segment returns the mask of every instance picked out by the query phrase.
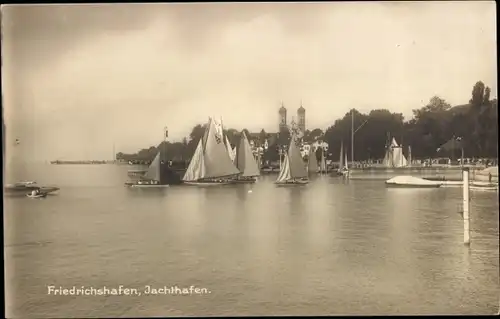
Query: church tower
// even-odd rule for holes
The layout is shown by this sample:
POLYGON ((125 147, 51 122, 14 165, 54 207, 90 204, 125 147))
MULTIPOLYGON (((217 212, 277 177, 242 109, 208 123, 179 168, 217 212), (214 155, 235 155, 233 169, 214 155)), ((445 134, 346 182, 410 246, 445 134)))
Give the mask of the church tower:
POLYGON ((303 135, 304 134, 306 129, 305 114, 305 109, 302 105, 302 101, 300 107, 297 111, 298 121, 298 126, 303 135))
POLYGON ((281 107, 279 110, 279 125, 278 130, 279 132, 282 128, 286 128, 287 126, 287 110, 284 106, 282 101, 281 106, 281 107))

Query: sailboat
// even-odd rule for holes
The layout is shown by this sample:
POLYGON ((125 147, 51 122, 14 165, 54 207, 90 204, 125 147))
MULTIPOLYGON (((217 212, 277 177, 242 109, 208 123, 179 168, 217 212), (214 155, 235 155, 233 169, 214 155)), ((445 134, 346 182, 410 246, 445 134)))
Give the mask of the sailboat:
POLYGON ((125 185, 136 188, 160 188, 169 187, 169 184, 161 184, 161 165, 160 156, 161 152, 159 150, 154 159, 149 166, 145 174, 141 178, 140 180, 132 182, 126 182, 125 185))
POLYGON ((344 153, 343 142, 342 140, 341 145, 339 159, 339 166, 336 172, 336 175, 339 176, 345 176, 348 174, 348 170, 347 153, 344 153))
POLYGON ((318 173, 319 168, 316 156, 316 152, 314 152, 312 145, 309 150, 308 159, 308 164, 307 166, 308 174, 311 174, 318 173))
POLYGON ((237 177, 235 181, 238 183, 254 183, 257 179, 254 177, 260 176, 260 171, 257 162, 254 157, 250 144, 246 135, 244 131, 242 131, 239 145, 236 149, 236 154, 234 162, 239 171, 241 171, 242 174, 237 177))
POLYGON ((285 154, 283 163, 281 166, 279 175, 275 183, 279 186, 283 186, 304 185, 308 184, 308 175, 303 161, 299 150, 296 144, 296 137, 294 132, 291 138, 290 144, 288 150, 285 154))
POLYGON ((383 161, 383 165, 386 167, 390 167, 394 168, 403 167, 407 166, 407 161, 402 151, 402 146, 399 146, 396 141, 394 137, 393 136, 391 143, 386 147, 386 151, 385 156, 383 161))
POLYGON ((236 177, 241 173, 231 160, 223 139, 222 128, 217 129, 216 125, 213 119, 209 117, 209 122, 205 130, 205 134, 200 140, 193 156, 182 180, 188 185, 206 186, 215 185, 233 184, 236 177))
POLYGON ((326 159, 324 153, 324 149, 322 149, 320 164, 320 173, 325 174, 326 174, 328 170, 326 162, 326 159))

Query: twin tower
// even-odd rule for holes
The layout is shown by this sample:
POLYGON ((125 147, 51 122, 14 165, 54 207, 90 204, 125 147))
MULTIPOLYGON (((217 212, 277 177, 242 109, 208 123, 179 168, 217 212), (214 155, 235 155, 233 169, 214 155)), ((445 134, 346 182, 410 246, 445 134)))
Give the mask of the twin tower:
MULTIPOLYGON (((302 105, 302 102, 300 108, 297 109, 298 127, 302 133, 304 133, 306 128, 305 115, 305 109, 302 105)), ((279 111, 279 130, 280 130, 287 127, 287 109, 283 106, 283 102, 279 111)), ((294 120, 292 116, 292 121, 294 120)))

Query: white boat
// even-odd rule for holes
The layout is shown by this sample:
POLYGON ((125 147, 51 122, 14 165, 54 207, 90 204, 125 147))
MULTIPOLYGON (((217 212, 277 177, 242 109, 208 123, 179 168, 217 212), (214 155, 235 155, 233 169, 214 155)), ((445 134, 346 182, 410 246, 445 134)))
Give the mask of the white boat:
POLYGON ((444 180, 446 181, 434 181, 441 183, 442 186, 447 187, 462 187, 463 185, 463 181, 448 181, 444 180))
POLYGON ((481 191, 498 191, 498 189, 499 189, 497 185, 493 186, 484 186, 474 185, 470 185, 469 188, 470 190, 481 191))
POLYGON ((420 188, 437 188, 441 186, 443 182, 436 181, 432 181, 426 180, 422 178, 411 176, 397 176, 390 179, 385 182, 386 186, 391 187, 397 187, 420 188))
POLYGON ((236 183, 256 183, 256 177, 260 176, 260 171, 257 162, 254 157, 250 144, 246 135, 244 131, 242 131, 239 145, 236 149, 236 155, 234 161, 237 168, 241 173, 241 175, 238 175, 235 180, 236 183))
POLYGON ((211 186, 233 184, 235 183, 234 179, 241 173, 231 159, 224 142, 222 128, 217 129, 214 121, 210 117, 204 135, 200 140, 188 167, 182 179, 185 185, 206 186, 211 186))
POLYGON ((41 192, 37 190, 34 190, 30 193, 25 195, 28 197, 31 198, 45 198, 47 195, 47 193, 41 192))
POLYGON ((281 167, 279 175, 275 183, 279 186, 286 186, 307 185, 309 181, 308 180, 308 175, 297 144, 297 140, 296 136, 293 132, 292 134, 288 150, 285 154, 285 158, 281 167))
POLYGON ((311 146, 310 150, 309 148, 308 161, 307 170, 308 174, 315 174, 319 172, 319 168, 317 159, 316 154, 317 153, 313 151, 313 147, 311 146))
POLYGON ((481 182, 498 183, 498 166, 491 166, 493 167, 488 167, 477 172, 473 170, 471 174, 471 179, 475 182, 481 182))

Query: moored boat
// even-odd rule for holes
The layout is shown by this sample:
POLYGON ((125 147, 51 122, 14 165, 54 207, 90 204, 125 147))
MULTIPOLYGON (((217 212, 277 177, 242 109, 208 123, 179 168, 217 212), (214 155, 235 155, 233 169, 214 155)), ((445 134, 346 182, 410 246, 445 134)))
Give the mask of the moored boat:
POLYGON ((292 132, 290 143, 288 150, 285 154, 284 160, 278 177, 275 183, 278 186, 300 186, 307 185, 309 181, 308 178, 308 174, 298 148, 298 142, 295 134, 292 132))
POLYGON ((480 191, 498 191, 499 185, 498 187, 498 183, 480 182, 482 181, 474 181, 469 185, 469 189, 471 190, 480 191))
MULTIPOLYGON (((136 188, 163 188, 182 183, 179 173, 173 168, 171 161, 167 161, 167 149, 168 130, 166 126, 164 129, 164 134, 165 141, 158 146, 157 154, 146 170, 135 170, 134 173, 138 173, 133 177, 138 177, 138 179, 126 182, 125 186, 136 188)), ((129 176, 131 171, 129 171, 129 176)))
POLYGON ((498 186, 483 186, 472 185, 468 188, 471 190, 480 191, 498 191, 498 186))
POLYGON ((40 186, 34 181, 28 181, 24 182, 19 182, 12 184, 7 184, 4 188, 4 194, 10 197, 13 196, 23 196, 27 195, 32 194, 32 191, 35 191, 46 194, 57 192, 61 188, 53 186, 40 186))
POLYGON ((28 197, 31 198, 45 198, 47 195, 47 193, 45 193, 35 190, 34 190, 30 193, 25 195, 28 197))
POLYGON ((160 173, 160 152, 159 150, 154 159, 151 163, 143 177, 140 180, 131 182, 126 182, 125 185, 130 187, 139 188, 152 188, 165 187, 166 185, 160 183, 161 179, 160 173))
POLYGON ((412 176, 397 176, 390 179, 385 182, 386 186, 391 187, 397 187, 418 188, 436 188, 441 187, 442 183, 443 182, 425 180, 425 179, 412 176))
POLYGON ((348 177, 349 175, 348 163, 347 158, 347 153, 344 153, 343 142, 342 140, 341 144, 339 160, 339 166, 337 170, 332 173, 336 176, 348 177))

